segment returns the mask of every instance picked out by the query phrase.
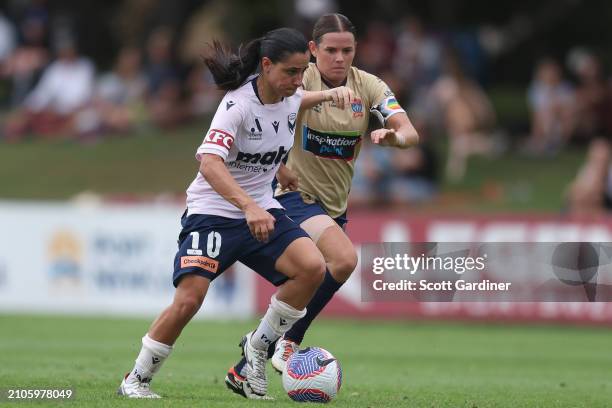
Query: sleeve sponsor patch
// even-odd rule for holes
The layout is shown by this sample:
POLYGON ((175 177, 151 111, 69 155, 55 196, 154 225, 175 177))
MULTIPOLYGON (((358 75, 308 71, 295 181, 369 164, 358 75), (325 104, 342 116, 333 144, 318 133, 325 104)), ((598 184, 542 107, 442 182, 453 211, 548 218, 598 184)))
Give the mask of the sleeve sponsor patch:
POLYGON ((218 261, 204 256, 182 256, 180 260, 180 268, 196 267, 205 270, 209 272, 216 273, 218 269, 219 263, 218 261))
POLYGON ((370 109, 370 112, 376 116, 384 127, 389 117, 396 113, 405 112, 396 99, 394 95, 391 94, 381 101, 382 102, 375 106, 370 109))
POLYGON ((215 145, 226 149, 229 151, 234 141, 234 137, 230 134, 224 131, 216 129, 211 129, 205 138, 203 142, 203 146, 210 145, 215 145))

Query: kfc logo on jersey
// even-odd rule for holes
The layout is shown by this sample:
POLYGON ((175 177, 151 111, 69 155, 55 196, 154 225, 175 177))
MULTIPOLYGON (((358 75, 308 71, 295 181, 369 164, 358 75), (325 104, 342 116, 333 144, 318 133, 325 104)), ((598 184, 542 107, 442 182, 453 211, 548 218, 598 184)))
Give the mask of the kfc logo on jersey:
POLYGON ((233 143, 234 137, 228 133, 221 130, 215 129, 211 129, 207 135, 204 140, 204 144, 214 144, 225 148, 229 150, 233 143))

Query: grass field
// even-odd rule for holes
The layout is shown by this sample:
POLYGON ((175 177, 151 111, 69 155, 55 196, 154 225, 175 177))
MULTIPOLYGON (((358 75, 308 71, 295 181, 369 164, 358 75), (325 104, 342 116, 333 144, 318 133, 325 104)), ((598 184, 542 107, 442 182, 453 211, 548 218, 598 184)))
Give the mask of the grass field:
MULTIPOLYGON (((309 333, 305 343, 325 347, 334 353, 341 363, 344 371, 344 384, 332 407, 461 407, 470 408, 499 407, 610 407, 612 403, 612 333, 611 329, 559 327, 489 326, 444 323, 321 321, 309 333)), ((153 389, 165 398, 158 401, 130 401, 114 395, 122 374, 130 369, 140 347, 140 339, 148 327, 148 320, 0 315, 0 388, 73 387, 76 391, 76 400, 60 405, 86 407, 144 406, 151 407, 230 407, 253 406, 283 407, 296 406, 282 391, 279 377, 270 370, 270 393, 276 401, 247 401, 227 391, 223 383, 224 372, 237 357, 239 350, 235 345, 243 334, 253 327, 255 322, 221 322, 195 321, 188 326, 176 346, 175 351, 153 383, 153 389)), ((47 402, 22 402, 14 405, 22 407, 60 404, 47 402)))
MULTIPOLYGON (((0 150, 0 196, 5 199, 68 199, 84 191, 94 192, 99 194, 129 196, 147 198, 166 193, 181 196, 198 171, 194 155, 208 124, 203 122, 172 131, 165 132, 153 130, 132 135, 117 136, 91 145, 68 141, 26 141, 16 144, 2 144, 0 150)), ((559 212, 563 206, 563 193, 584 158, 584 149, 567 149, 554 158, 530 158, 510 153, 492 160, 476 157, 470 160, 465 180, 457 184, 442 183, 440 197, 435 203, 427 203, 421 210, 444 211, 498 211, 511 212, 532 211, 559 212)), ((442 155, 439 166, 443 166, 444 140, 440 140, 438 148, 442 155)))

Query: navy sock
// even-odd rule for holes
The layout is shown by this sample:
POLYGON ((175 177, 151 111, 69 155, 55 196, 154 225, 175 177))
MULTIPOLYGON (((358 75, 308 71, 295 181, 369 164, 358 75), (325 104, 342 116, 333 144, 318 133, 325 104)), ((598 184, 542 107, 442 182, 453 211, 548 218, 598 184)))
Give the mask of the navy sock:
POLYGON ((284 336, 284 337, 293 341, 300 345, 303 340, 304 336, 309 327, 312 322, 325 306, 327 305, 334 295, 342 285, 333 278, 329 270, 326 270, 325 276, 322 283, 315 293, 311 301, 307 306, 307 313, 302 319, 298 320, 284 336))

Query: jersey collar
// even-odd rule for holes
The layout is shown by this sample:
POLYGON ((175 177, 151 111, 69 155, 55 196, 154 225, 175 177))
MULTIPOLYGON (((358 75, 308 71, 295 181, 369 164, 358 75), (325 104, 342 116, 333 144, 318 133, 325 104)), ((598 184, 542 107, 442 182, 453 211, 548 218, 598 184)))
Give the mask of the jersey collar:
MULTIPOLYGON (((261 105, 265 105, 262 100, 258 92, 257 83, 257 78, 260 76, 255 76, 251 81, 252 86, 255 94, 261 105)), ((281 101, 283 101, 285 97, 281 97, 281 101)))
MULTIPOLYGON (((330 89, 332 89, 336 87, 330 83, 324 78, 322 74, 321 75, 321 81, 330 89)), ((339 85, 341 86, 346 86, 348 80, 348 76, 347 77, 344 81, 339 85)))

